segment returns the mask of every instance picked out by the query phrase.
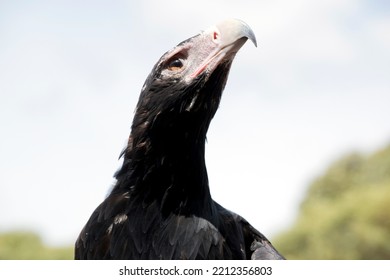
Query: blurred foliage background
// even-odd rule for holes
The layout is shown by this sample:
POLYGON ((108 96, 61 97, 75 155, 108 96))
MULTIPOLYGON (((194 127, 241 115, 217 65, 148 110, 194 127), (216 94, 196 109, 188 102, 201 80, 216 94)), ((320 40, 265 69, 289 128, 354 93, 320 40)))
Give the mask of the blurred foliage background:
POLYGON ((294 225, 289 229, 274 239, 275 246, 289 259, 390 259, 390 146, 389 146, 371 155, 351 154, 344 157, 331 165, 324 175, 314 181, 309 187, 307 195, 301 205, 300 212, 294 225))
POLYGON ((47 260, 51 259, 58 260, 69 259, 73 259, 73 246, 63 247, 50 247, 44 244, 41 239, 38 235, 32 232, 24 231, 14 231, 0 234, 0 260, 8 259, 13 260, 47 260))
MULTIPOLYGON (((315 180, 309 187, 306 197, 302 203, 296 222, 290 228, 273 239, 273 243, 287 259, 390 259, 390 145, 372 155, 350 154, 333 163, 324 174, 315 180)), ((38 235, 32 232, 10 232, 0 233, 0 259, 73 259, 73 245, 66 247, 50 247, 44 244, 38 235)))

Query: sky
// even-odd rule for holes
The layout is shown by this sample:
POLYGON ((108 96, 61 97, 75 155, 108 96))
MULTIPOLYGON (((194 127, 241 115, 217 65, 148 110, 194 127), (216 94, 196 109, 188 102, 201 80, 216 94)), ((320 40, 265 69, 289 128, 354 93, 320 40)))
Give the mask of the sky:
POLYGON ((145 79, 159 57, 178 43, 227 18, 238 18, 248 23, 257 35, 258 48, 249 42, 239 51, 233 64, 220 107, 210 127, 207 139, 206 158, 211 192, 214 199, 227 208, 241 215, 270 239, 289 227, 296 219, 300 204, 311 182, 324 173, 331 163, 347 153, 356 151, 370 153, 390 143, 390 2, 377 0, 338 0, 316 1, 304 0, 202 1, 155 0, 137 1, 17 1, 0 1, 0 232, 15 229, 26 229, 38 232, 47 243, 54 245, 72 244, 94 209, 101 203, 114 183, 113 175, 122 163, 117 159, 127 140, 136 103, 145 79))

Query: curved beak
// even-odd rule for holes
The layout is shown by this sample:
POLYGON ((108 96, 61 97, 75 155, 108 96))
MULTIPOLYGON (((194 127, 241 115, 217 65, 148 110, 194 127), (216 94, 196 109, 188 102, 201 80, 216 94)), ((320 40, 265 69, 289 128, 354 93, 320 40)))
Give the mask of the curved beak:
POLYGON ((221 36, 221 44, 227 46, 233 44, 238 40, 243 38, 250 39, 257 48, 257 43, 255 35, 252 29, 244 22, 238 19, 229 19, 219 23, 215 26, 217 30, 218 29, 221 36))
POLYGON ((227 61, 232 61, 238 51, 245 43, 249 39, 257 46, 256 38, 252 29, 243 21, 236 19, 229 19, 219 23, 203 32, 203 36, 206 36, 208 43, 207 42, 208 55, 189 77, 194 78, 205 70, 211 72, 220 64, 227 61))

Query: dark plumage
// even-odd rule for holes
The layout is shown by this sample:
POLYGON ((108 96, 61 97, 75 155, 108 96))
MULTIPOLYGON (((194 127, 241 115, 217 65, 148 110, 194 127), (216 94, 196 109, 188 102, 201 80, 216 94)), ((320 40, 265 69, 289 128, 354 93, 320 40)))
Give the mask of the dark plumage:
POLYGON ((96 209, 83 229, 76 243, 75 252, 75 259, 272 259, 279 259, 283 258, 263 235, 251 226, 246 220, 216 203, 210 196, 207 173, 204 156, 206 135, 211 120, 217 110, 234 56, 248 38, 256 44, 255 37, 249 26, 238 20, 227 20, 183 42, 163 55, 154 67, 144 85, 137 106, 127 148, 123 151, 124 163, 115 176, 117 181, 109 196, 96 209))

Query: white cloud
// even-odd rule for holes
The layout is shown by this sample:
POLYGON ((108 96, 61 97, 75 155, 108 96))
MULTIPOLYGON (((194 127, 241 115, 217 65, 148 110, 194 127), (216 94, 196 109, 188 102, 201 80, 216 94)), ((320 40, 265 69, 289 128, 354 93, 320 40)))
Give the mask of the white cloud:
MULTIPOLYGON (((372 34, 372 39, 374 39, 378 45, 379 45, 387 49, 390 49, 390 18, 385 18, 381 17, 383 18, 374 19, 371 21, 366 31, 372 34)), ((387 59, 389 59, 389 51, 387 54, 387 59)))

